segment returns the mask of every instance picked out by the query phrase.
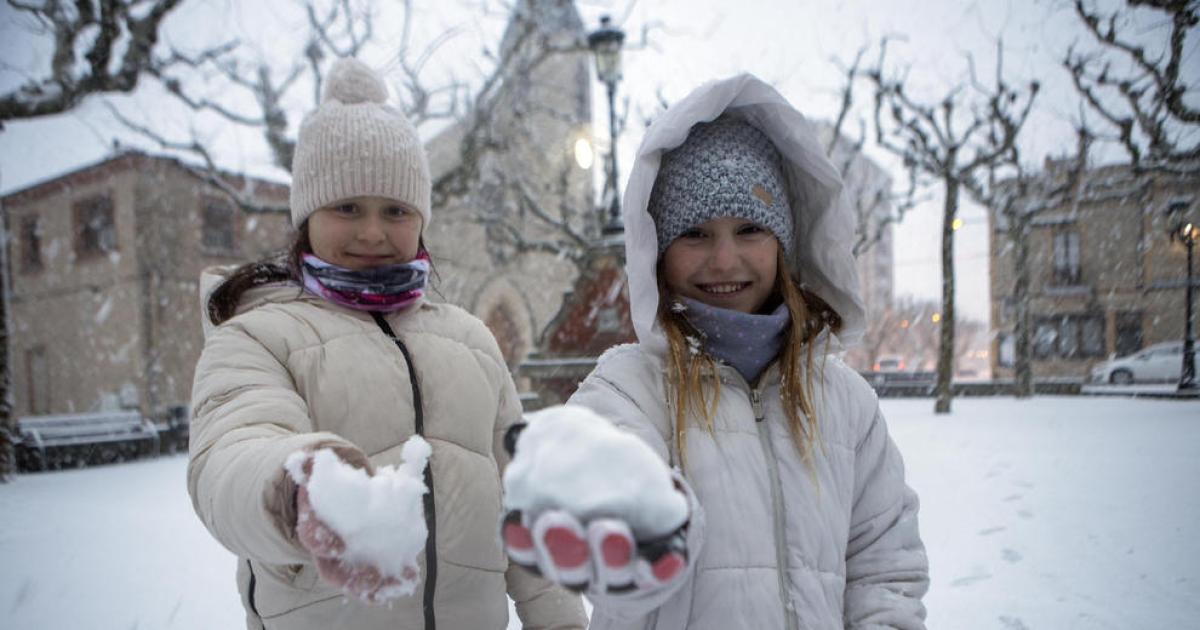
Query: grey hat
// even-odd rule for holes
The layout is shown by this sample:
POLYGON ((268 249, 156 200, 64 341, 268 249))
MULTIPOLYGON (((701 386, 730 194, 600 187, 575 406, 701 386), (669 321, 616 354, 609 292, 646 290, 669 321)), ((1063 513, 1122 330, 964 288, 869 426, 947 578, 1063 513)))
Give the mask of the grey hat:
POLYGON ((683 144, 664 153, 648 204, 648 211, 655 223, 660 256, 674 240, 690 228, 715 218, 736 217, 752 221, 770 230, 777 237, 786 255, 791 253, 794 222, 789 204, 780 154, 766 135, 746 121, 729 116, 723 116, 713 121, 694 125, 683 144))

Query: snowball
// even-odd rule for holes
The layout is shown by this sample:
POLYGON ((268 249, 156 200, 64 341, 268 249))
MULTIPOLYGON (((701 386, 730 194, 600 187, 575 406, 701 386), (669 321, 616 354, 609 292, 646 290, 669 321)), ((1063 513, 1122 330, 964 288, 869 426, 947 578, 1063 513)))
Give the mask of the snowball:
POLYGON ((373 476, 344 462, 330 449, 322 449, 313 453, 312 473, 305 483, 302 466, 306 453, 294 453, 286 463, 286 468, 298 484, 305 484, 316 516, 343 539, 346 549, 341 559, 354 564, 369 564, 378 568, 382 574, 399 580, 399 586, 380 594, 380 600, 415 593, 419 575, 417 557, 425 546, 428 534, 422 497, 428 490, 423 481, 423 472, 431 453, 431 446, 421 436, 412 436, 400 451, 404 462, 395 467, 387 466, 377 469, 373 476))
POLYGON ((624 518, 638 539, 651 539, 670 533, 687 521, 688 507, 684 495, 675 488, 668 465, 638 437, 616 427, 607 419, 584 407, 565 405, 548 408, 529 415, 528 426, 519 436, 514 457, 504 473, 505 508, 535 514, 548 509, 563 509, 585 522, 598 517, 624 518))

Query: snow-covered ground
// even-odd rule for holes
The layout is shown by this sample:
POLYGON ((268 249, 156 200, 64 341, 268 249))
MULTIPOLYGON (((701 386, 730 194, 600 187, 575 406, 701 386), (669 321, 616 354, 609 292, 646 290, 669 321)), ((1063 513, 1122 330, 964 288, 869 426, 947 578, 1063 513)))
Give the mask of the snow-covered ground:
MULTIPOLYGON (((1175 629, 1195 626, 1200 608, 1200 402, 1107 398, 1040 398, 1028 401, 977 398, 956 400, 952 416, 934 417, 931 400, 884 400, 891 430, 905 455, 910 481, 922 497, 922 531, 931 558, 932 588, 926 599, 930 628, 952 630, 1175 629)), ((97 468, 20 476, 0 490, 0 625, 7 630, 41 630, 49 628, 210 630, 243 627, 241 607, 233 585, 234 558, 212 541, 193 514, 185 489, 186 458, 180 456, 97 468)))

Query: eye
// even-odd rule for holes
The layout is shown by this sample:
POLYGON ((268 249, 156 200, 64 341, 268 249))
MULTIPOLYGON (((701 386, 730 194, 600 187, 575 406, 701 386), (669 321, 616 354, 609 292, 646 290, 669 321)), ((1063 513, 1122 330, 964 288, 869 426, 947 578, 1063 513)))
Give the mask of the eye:
POLYGON ((357 214, 358 210, 357 204, 351 203, 342 203, 344 204, 339 204, 332 207, 332 211, 337 215, 350 216, 357 214))
POLYGON ((690 228, 681 233, 678 238, 683 239, 701 239, 707 236, 705 232, 697 228, 690 228))
POLYGON ((391 219, 399 219, 408 217, 412 214, 412 210, 403 206, 395 205, 393 206, 389 206, 384 209, 384 217, 391 219))
POLYGON ((763 227, 754 223, 747 223, 740 226, 737 230, 737 234, 742 235, 754 235, 766 233, 767 230, 763 227))

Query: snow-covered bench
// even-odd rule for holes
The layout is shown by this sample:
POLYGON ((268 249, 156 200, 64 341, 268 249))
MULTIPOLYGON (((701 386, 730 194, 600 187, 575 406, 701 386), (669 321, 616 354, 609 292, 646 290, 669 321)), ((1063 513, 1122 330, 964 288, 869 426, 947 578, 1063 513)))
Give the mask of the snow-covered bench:
POLYGON ((136 411, 116 411, 22 417, 18 419, 17 430, 18 457, 23 468, 37 470, 71 464, 105 463, 145 454, 156 454, 159 449, 159 435, 155 425, 136 411))

